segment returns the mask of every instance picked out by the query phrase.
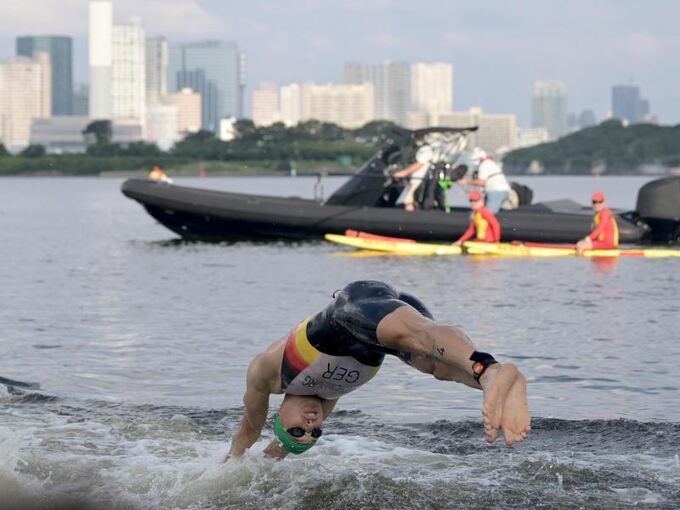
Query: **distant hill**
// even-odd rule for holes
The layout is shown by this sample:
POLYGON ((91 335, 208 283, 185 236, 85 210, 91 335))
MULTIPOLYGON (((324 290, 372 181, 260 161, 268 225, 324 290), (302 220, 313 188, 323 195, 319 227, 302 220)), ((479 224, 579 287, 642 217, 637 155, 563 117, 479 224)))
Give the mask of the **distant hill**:
POLYGON ((589 174, 595 172, 603 172, 609 174, 637 174, 651 171, 656 167, 680 167, 680 125, 671 127, 648 124, 634 124, 626 127, 618 119, 606 121, 597 126, 584 129, 566 136, 556 141, 510 152, 503 158, 504 170, 510 174, 523 174, 540 171, 547 174, 589 174))

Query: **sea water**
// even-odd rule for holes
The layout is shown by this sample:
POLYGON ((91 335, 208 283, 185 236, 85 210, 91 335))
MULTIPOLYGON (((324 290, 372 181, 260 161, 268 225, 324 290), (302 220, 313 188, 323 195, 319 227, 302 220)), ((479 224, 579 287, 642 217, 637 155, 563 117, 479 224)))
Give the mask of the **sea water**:
MULTIPOLYGON (((418 258, 361 255, 326 243, 213 244, 183 243, 119 192, 121 180, 90 178, 0 179, 0 506, 24 498, 48 502, 71 497, 107 508, 469 508, 677 508, 680 504, 680 402, 679 395, 680 335, 678 331, 680 260, 491 259, 458 257, 418 258), (516 363, 527 376, 533 430, 525 443, 509 448, 483 442, 479 392, 421 374, 390 357, 371 383, 342 399, 324 427, 324 439, 305 455, 275 463, 260 454, 271 434, 270 426, 245 458, 221 464, 240 417, 245 371, 250 359, 302 319, 326 305, 332 293, 352 279, 382 279, 423 299, 438 319, 462 326, 479 348, 516 363)), ((642 178, 519 178, 535 189, 537 199, 570 198, 586 203, 592 191, 603 190, 613 205, 632 209, 642 178)), ((180 179, 179 184, 270 194, 312 196, 315 180, 300 178, 180 179)), ((343 181, 329 178, 325 184, 327 195, 343 181)))

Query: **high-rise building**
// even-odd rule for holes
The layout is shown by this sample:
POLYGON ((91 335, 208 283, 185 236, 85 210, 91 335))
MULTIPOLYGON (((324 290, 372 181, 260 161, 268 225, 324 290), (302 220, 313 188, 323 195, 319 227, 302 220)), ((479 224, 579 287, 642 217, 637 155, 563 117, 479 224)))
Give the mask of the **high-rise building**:
POLYGON ((221 119, 219 125, 219 130, 217 134, 219 139, 223 141, 230 141, 235 139, 238 135, 238 131, 236 125, 237 119, 234 117, 230 117, 221 119))
MULTIPOLYGON (((31 144, 38 144, 44 146, 48 154, 81 153, 87 152, 88 140, 82 133, 92 121, 88 116, 59 116, 40 118, 34 118, 31 124, 31 144)), ((124 121, 112 121, 112 143, 129 143, 138 141, 142 139, 141 125, 137 122, 131 123, 124 121)))
MULTIPOLYGON (((407 114, 407 122, 403 125, 409 129, 415 130, 438 125, 439 119, 431 119, 429 115, 423 112, 412 111, 407 114)), ((451 112, 452 114, 455 112, 451 112)))
POLYGON ((154 142, 161 150, 168 150, 181 138, 178 129, 178 110, 176 106, 156 103, 148 106, 146 110, 145 133, 145 139, 149 142, 154 142))
POLYGON ((38 52, 43 52, 48 54, 50 58, 52 83, 51 95, 52 101, 51 109, 53 115, 73 115, 73 109, 72 103, 73 99, 72 39, 68 36, 21 36, 16 39, 16 52, 17 56, 33 57, 38 52))
POLYGON ((372 84, 368 83, 357 85, 336 85, 332 84, 318 85, 311 83, 307 83, 302 86, 301 97, 301 120, 316 120, 333 123, 348 129, 358 128, 375 119, 374 93, 372 84))
POLYGON ((73 116, 89 116, 89 85, 80 83, 75 85, 73 92, 73 116))
POLYGON ((29 145, 30 139, 31 123, 34 118, 51 117, 51 68, 49 54, 38 52, 33 58, 23 57, 17 57, 0 63, 0 140, 10 151, 17 151, 29 145))
POLYGON ((157 37, 155 38, 148 38, 146 42, 146 98, 147 104, 154 104, 159 102, 162 96, 166 95, 168 90, 167 84, 168 64, 168 47, 167 40, 163 37, 157 37))
POLYGON ((578 122, 578 116, 577 114, 572 112, 573 113, 568 113, 567 118, 567 128, 569 133, 577 131, 579 129, 578 122))
POLYGON ((251 108, 253 121, 256 126, 265 126, 270 125, 281 120, 281 113, 280 90, 279 86, 275 83, 271 82, 263 82, 252 92, 252 104, 251 108))
POLYGON ((626 120, 630 123, 638 123, 643 121, 650 114, 649 102, 641 97, 639 87, 631 85, 617 85, 612 87, 612 100, 611 100, 613 116, 622 120, 626 120))
POLYGON ((112 45, 113 15, 112 3, 107 0, 95 0, 90 2, 89 9, 89 66, 90 74, 89 111, 90 117, 94 119, 112 119, 112 45))
POLYGON ((555 139, 559 138, 567 133, 567 88, 563 83, 557 82, 548 82, 536 81, 533 86, 532 107, 532 127, 544 127, 548 132, 551 139, 555 139))
POLYGON ((597 119, 595 114, 592 109, 585 109, 579 114, 578 119, 578 124, 579 128, 583 129, 584 128, 593 126, 597 124, 597 119))
POLYGON ((519 130, 517 148, 526 148, 545 143, 549 141, 549 135, 546 129, 542 127, 538 128, 527 128, 519 130))
POLYGON ((289 84, 280 88, 280 114, 282 122, 287 126, 295 126, 300 122, 302 112, 301 99, 301 88, 299 84, 289 84))
POLYGON ((385 62, 380 64, 366 65, 355 63, 346 63, 344 69, 344 84, 353 84, 372 83, 374 92, 375 112, 375 119, 392 121, 400 125, 406 125, 409 111, 411 110, 411 65, 406 62, 385 62))
POLYGON ((177 131, 181 134, 194 133, 201 130, 201 96, 189 88, 185 88, 178 92, 164 95, 161 99, 161 104, 173 106, 177 109, 177 131))
POLYGON ((499 153, 515 148, 518 142, 516 114, 496 114, 484 113, 480 107, 474 107, 465 112, 458 112, 442 113, 437 116, 437 126, 454 127, 460 128, 478 126, 478 130, 470 133, 468 137, 468 147, 477 146, 489 152, 499 153))
POLYGON ((34 118, 31 123, 30 140, 30 144, 42 145, 48 154, 85 153, 87 148, 87 143, 83 132, 91 121, 88 116, 82 116, 73 115, 69 116, 56 116, 40 118, 34 118))
POLYGON ((478 146, 497 153, 501 152, 505 152, 516 147, 518 141, 517 128, 517 119, 515 114, 503 114, 483 113, 480 108, 478 136, 478 146))
POLYGON ((433 118, 453 111, 453 65, 444 63, 414 63, 411 67, 411 107, 413 111, 426 114, 433 118))
POLYGON ((219 41, 209 41, 205 42, 185 44, 170 49, 168 88, 173 92, 189 87, 200 94, 202 102, 202 128, 218 133, 220 119, 231 117, 239 118, 243 116, 243 91, 245 84, 245 57, 240 52, 236 43, 219 41))
POLYGON ((146 97, 146 79, 145 60, 146 50, 144 29, 139 19, 133 19, 127 24, 114 25, 112 32, 112 81, 111 85, 112 103, 112 119, 127 119, 140 122, 143 126, 145 119, 146 97))
POLYGON ((137 119, 121 119, 112 121, 112 141, 115 143, 119 143, 124 144, 137 142, 143 139, 143 124, 137 119))

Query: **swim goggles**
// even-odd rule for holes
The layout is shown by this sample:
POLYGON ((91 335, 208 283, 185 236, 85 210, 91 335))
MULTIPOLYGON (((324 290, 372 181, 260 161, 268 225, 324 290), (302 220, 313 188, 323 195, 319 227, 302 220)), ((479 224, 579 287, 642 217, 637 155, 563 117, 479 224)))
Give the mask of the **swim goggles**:
POLYGON ((274 432, 281 448, 289 453, 296 454, 302 454, 316 444, 316 441, 308 443, 299 443, 292 438, 300 438, 308 435, 317 440, 322 434, 322 429, 316 428, 309 432, 306 431, 300 427, 292 427, 288 429, 285 429, 278 414, 277 413, 274 423, 274 432))

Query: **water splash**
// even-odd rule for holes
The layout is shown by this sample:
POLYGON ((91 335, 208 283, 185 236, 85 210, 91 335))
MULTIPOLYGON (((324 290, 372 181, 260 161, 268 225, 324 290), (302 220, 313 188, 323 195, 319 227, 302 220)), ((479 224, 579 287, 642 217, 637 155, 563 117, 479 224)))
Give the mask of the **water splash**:
POLYGON ((271 433, 268 425, 261 440, 243 458, 221 464, 228 447, 228 436, 240 419, 241 409, 210 410, 172 406, 138 405, 69 399, 33 401, 13 397, 7 402, 9 413, 0 415, 1 494, 10 490, 59 497, 69 494, 100 505, 126 509, 151 508, 204 509, 277 507, 282 509, 411 508, 445 507, 450 500, 465 506, 523 508, 540 505, 545 508, 588 506, 619 507, 630 502, 672 500, 680 480, 677 451, 680 440, 680 424, 606 420, 574 421, 536 418, 529 442, 510 448, 485 444, 479 420, 455 421, 444 420, 391 424, 359 411, 340 411, 328 420, 327 433, 319 445, 305 454, 278 462, 263 458, 262 451, 271 433), (615 492, 611 488, 642 488, 650 492, 615 492))
POLYGON ((19 455, 22 442, 22 437, 19 433, 4 427, 0 427, 0 473, 14 473, 21 459, 19 455))
POLYGON ((558 473, 556 473, 556 476, 558 484, 558 488, 561 492, 563 489, 563 478, 562 474, 558 473))

